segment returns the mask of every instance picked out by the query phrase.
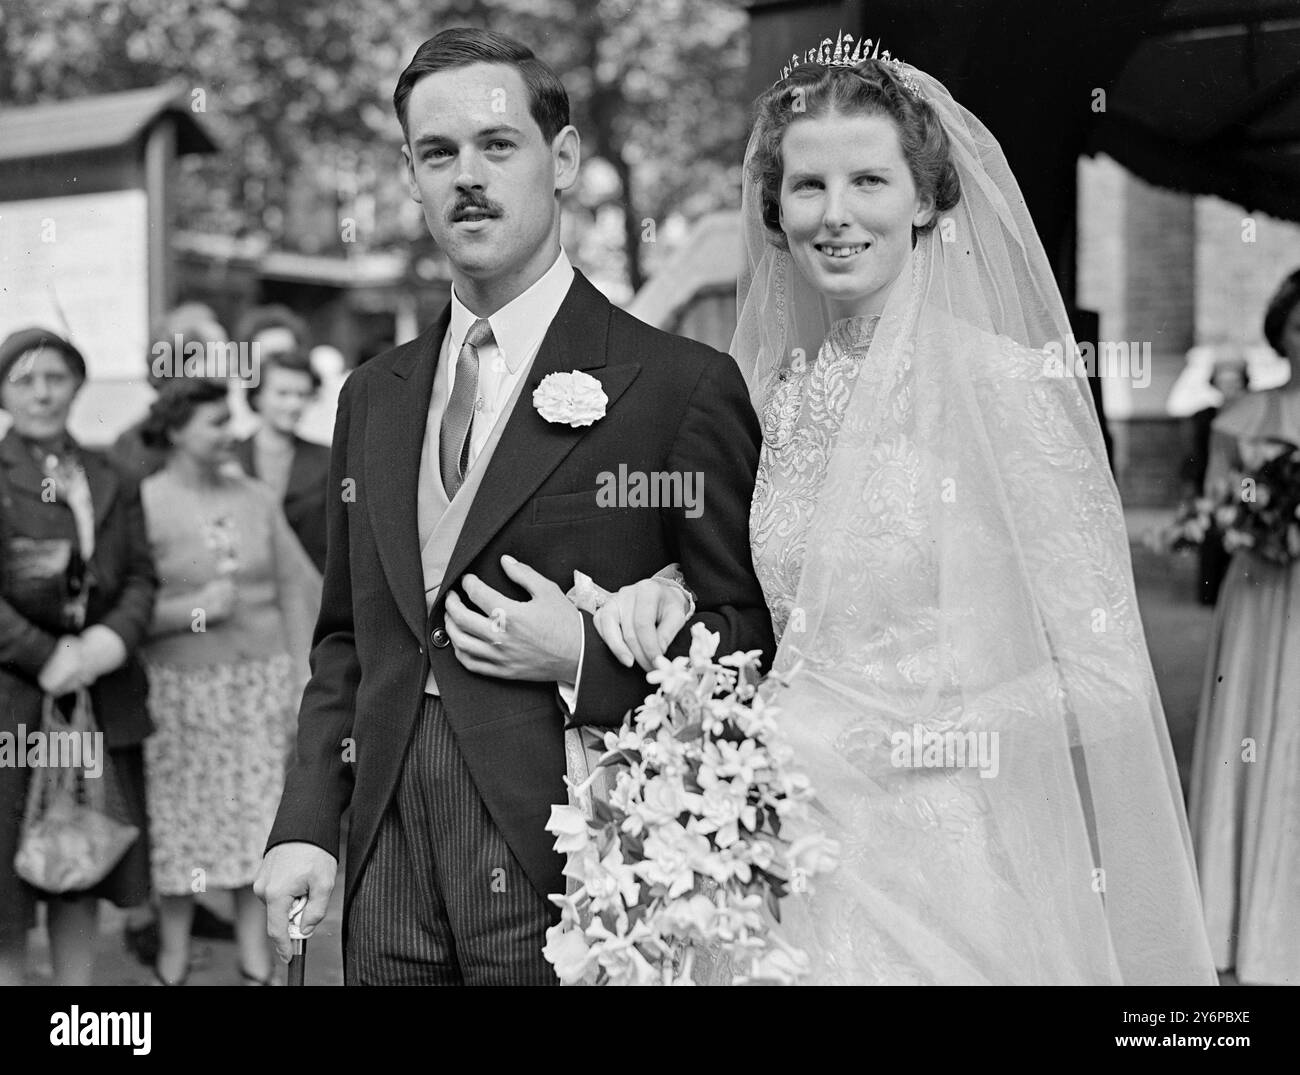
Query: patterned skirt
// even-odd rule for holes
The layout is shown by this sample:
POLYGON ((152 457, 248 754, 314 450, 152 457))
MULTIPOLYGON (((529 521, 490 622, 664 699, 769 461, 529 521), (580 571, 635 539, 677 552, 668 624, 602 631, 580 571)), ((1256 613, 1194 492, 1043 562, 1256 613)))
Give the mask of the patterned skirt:
POLYGON ((284 654, 262 660, 198 667, 150 663, 150 712, 158 730, 145 742, 152 878, 155 891, 162 895, 186 895, 210 889, 247 887, 255 879, 282 792, 296 714, 291 658, 284 654))

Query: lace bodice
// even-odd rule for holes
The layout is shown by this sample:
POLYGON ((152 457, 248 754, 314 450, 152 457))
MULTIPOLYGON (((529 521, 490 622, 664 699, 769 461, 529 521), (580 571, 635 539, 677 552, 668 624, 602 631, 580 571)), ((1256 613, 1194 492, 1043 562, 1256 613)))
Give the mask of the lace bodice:
MULTIPOLYGON (((812 954, 818 982, 1010 981, 1104 980, 1108 972, 1050 944, 1051 915, 1030 913, 1036 905, 1068 918, 1053 890, 1056 861, 1040 863, 1024 848, 1008 859, 1007 816, 989 798, 993 786, 972 768, 893 768, 890 736, 899 729, 984 728, 1027 718, 1039 722, 1059 705, 1055 677, 1023 677, 984 666, 972 651, 971 619, 995 634, 1000 595, 990 591, 994 525, 981 508, 990 498, 963 501, 962 543, 979 550, 958 604, 941 594, 939 534, 945 531, 944 515, 973 484, 941 433, 951 417, 941 391, 945 371, 914 368, 909 347, 887 371, 868 354, 877 320, 837 321, 812 364, 791 366, 770 392, 761 413, 763 441, 751 515, 753 559, 779 635, 792 641, 814 682, 805 682, 785 728, 833 817, 832 829, 843 850, 843 864, 811 902, 796 901, 787 909, 786 936, 812 954), (866 446, 849 479, 827 475, 840 434, 866 446), (983 957, 966 965, 958 956, 973 907, 981 907, 983 957), (935 949, 950 953, 935 963, 899 943, 918 927, 946 940, 935 949), (891 919, 900 893, 930 894, 911 924, 891 919), (829 596, 803 578, 807 561, 830 557, 829 596), (870 420, 872 436, 844 423, 870 420), (853 395, 874 405, 849 409, 853 395), (839 687, 822 691, 816 681, 834 680, 839 687)), ((1063 504, 1042 492, 1063 487, 1062 472, 1078 473, 1079 461, 1053 434, 1064 425, 1052 386, 1036 380, 1043 356, 1014 347, 982 344, 963 357, 981 356, 971 373, 988 421, 1001 430, 1018 501, 1046 536, 1063 504), (1029 390, 1028 424, 1003 424, 1015 386, 1029 390)), ((1102 548, 1040 550, 1029 532, 1024 547, 1036 576, 1059 579, 1065 562, 1114 561, 1102 548)), ((1122 600, 1089 593, 1082 607, 1107 609, 1110 631, 1083 643, 1095 658, 1127 634, 1122 600)), ((1106 502, 1097 489, 1070 510, 1081 538, 1097 526, 1084 505, 1106 502)), ((1099 686, 1067 671, 1067 680, 1078 688, 1099 686)), ((1109 562, 1106 578, 1121 578, 1120 564, 1109 562)), ((1127 682, 1119 694, 1132 698, 1140 689, 1127 682)))
POLYGON ((856 384, 864 378, 882 377, 866 357, 879 317, 857 317, 836 321, 813 362, 787 369, 768 398, 761 417, 763 440, 749 525, 756 566, 779 638, 788 628, 796 635, 803 630, 805 613, 794 605, 811 534, 842 551, 846 588, 870 598, 835 637, 836 647, 818 655, 832 661, 850 660, 878 684, 914 690, 932 681, 936 651, 933 617, 922 613, 935 605, 935 562, 927 536, 926 506, 918 495, 922 452, 911 434, 910 364, 902 364, 894 384, 861 385, 856 388, 890 396, 886 420, 889 430, 863 464, 864 496, 850 518, 847 533, 825 533, 815 524, 829 460, 856 384))
POLYGON ((760 415, 763 439, 750 518, 750 532, 756 567, 779 638, 789 623, 805 553, 808 534, 825 476, 825 466, 841 425, 851 390, 859 375, 879 318, 851 318, 836 322, 811 365, 799 360, 782 372, 760 415))

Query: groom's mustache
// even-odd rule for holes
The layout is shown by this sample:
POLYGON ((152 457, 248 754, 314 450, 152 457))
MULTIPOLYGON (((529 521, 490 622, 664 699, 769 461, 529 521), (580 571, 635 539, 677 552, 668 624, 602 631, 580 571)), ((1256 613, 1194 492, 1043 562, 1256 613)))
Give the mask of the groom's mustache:
POLYGON ((474 210, 492 216, 499 217, 505 215, 502 207, 484 196, 473 193, 467 193, 459 197, 448 214, 448 223, 456 223, 464 214, 474 210))

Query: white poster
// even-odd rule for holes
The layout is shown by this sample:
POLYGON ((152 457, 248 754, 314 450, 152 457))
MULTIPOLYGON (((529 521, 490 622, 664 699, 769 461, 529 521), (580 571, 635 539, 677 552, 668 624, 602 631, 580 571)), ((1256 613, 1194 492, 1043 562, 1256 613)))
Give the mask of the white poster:
POLYGON ((74 426, 90 426, 79 431, 93 441, 101 440, 121 424, 116 406, 103 407, 107 398, 138 391, 147 366, 148 305, 147 199, 142 189, 0 203, 0 338, 21 327, 46 327, 68 337, 86 357, 89 382, 74 410, 74 426), (137 382, 128 388, 122 381, 137 382))

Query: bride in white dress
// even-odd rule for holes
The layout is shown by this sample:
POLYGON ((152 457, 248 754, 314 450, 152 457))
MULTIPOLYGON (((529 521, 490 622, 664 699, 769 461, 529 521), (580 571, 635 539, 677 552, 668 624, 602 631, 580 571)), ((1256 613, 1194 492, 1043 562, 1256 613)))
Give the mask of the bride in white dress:
MULTIPOLYGON (((995 139, 932 78, 891 60, 839 66, 803 62, 760 99, 745 166, 746 263, 732 353, 747 375, 764 434, 751 517, 752 550, 780 641, 773 667, 795 675, 780 699, 786 733, 818 795, 820 824, 843 845, 842 865, 813 891, 784 901, 781 934, 810 955, 813 983, 946 984, 1215 983, 1181 793, 1136 605, 1123 515, 1060 296, 1015 180, 995 139)), ((687 610, 672 589, 647 581, 619 591, 596 616, 603 638, 626 660, 650 661, 660 649, 644 628, 652 611, 662 638, 672 638, 687 610)))

